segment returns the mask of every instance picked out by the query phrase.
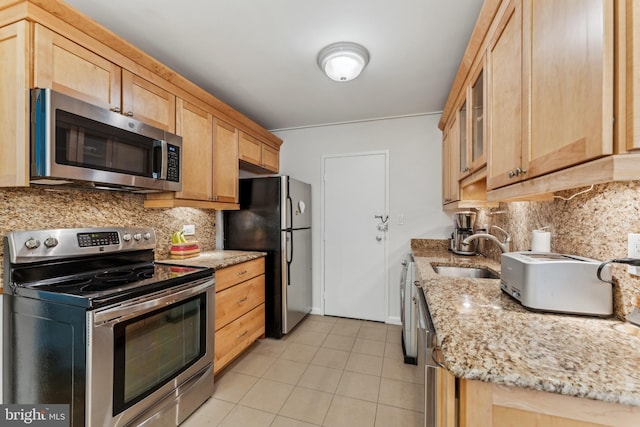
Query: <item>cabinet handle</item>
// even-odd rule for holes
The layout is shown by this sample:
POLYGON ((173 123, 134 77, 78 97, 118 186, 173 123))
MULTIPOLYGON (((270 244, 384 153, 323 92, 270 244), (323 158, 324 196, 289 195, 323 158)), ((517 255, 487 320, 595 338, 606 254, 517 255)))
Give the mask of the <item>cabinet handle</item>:
POLYGON ((117 113, 120 113, 121 111, 120 107, 112 107, 114 108, 110 108, 110 111, 117 113))
POLYGON ((124 114, 124 115, 128 117, 133 117, 134 113, 131 111, 129 111, 124 114))
POLYGON ((246 300, 247 302, 248 297, 246 296, 242 298, 237 301, 237 304, 241 304, 245 302, 246 300))
POLYGON ((246 334, 247 336, 248 330, 245 330, 243 333, 237 336, 237 339, 239 339, 245 336, 246 334))
POLYGON ((237 273, 238 278, 240 276, 242 276, 248 272, 247 270, 243 270, 243 271, 237 273))
POLYGON ((467 172, 471 171, 471 168, 467 167, 466 167, 461 171, 463 172, 467 172))
POLYGON ((509 170, 508 174, 509 178, 513 178, 517 175, 516 174, 513 170, 509 170))
POLYGON ((527 171, 522 169, 518 167, 515 171, 516 175, 516 176, 520 176, 522 174, 526 174, 527 171))

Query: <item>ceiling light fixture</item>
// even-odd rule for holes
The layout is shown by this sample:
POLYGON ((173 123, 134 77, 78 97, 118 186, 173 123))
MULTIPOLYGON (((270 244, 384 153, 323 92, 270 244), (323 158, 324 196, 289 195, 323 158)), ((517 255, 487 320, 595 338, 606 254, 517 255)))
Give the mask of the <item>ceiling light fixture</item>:
POLYGON ((335 81, 343 82, 355 79, 361 72, 369 62, 369 54, 365 47, 358 44, 350 42, 338 42, 327 46, 320 51, 317 58, 318 64, 328 77, 335 81))

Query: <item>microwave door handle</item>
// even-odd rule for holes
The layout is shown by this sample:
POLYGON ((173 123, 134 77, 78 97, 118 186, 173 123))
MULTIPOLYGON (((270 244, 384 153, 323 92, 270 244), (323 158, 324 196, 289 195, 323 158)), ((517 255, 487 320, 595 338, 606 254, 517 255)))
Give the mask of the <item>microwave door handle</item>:
POLYGON ((153 142, 152 157, 151 161, 152 165, 152 177, 156 179, 166 180, 167 176, 168 152, 168 142, 161 140, 154 140, 153 142))

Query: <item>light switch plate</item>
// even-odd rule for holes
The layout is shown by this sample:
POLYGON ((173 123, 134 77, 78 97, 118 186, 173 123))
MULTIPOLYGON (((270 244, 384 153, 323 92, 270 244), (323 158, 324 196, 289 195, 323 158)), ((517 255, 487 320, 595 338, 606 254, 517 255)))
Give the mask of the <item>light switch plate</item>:
MULTIPOLYGON (((640 234, 636 233, 629 233, 628 236, 628 252, 627 256, 630 258, 640 259, 640 234)), ((633 275, 640 276, 640 267, 628 265, 627 268, 628 273, 633 275)))
POLYGON ((184 235, 188 236, 191 235, 195 235, 195 225, 183 225, 183 229, 184 235))

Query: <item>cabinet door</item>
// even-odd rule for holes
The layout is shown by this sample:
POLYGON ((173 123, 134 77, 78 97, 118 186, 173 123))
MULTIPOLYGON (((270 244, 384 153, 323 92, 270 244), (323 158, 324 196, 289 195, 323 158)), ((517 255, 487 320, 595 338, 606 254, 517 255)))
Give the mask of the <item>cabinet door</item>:
POLYGON ((214 121, 213 156, 213 200, 223 202, 237 203, 238 199, 238 131, 235 127, 215 118, 214 121))
POLYGON ((491 189, 514 183, 526 175, 516 176, 515 171, 519 166, 523 171, 528 168, 521 163, 521 154, 523 139, 523 130, 522 123, 523 113, 522 56, 522 1, 512 0, 501 19, 492 39, 489 44, 487 55, 488 100, 488 154, 487 187, 491 189))
POLYGON ((140 77, 124 69, 122 75, 122 114, 132 117, 138 120, 175 134, 176 122, 176 99, 175 95, 140 77))
POLYGON ((30 36, 28 21, 20 21, 0 29, 0 89, 0 143, 0 186, 29 186, 29 119, 30 115, 29 90, 29 46, 30 36))
POLYGON ((40 25, 36 24, 35 29, 34 76, 34 87, 49 88, 107 109, 121 108, 121 68, 109 61, 40 25))
POLYGON ((459 149, 459 129, 457 119, 458 119, 456 114, 452 123, 447 126, 447 130, 443 138, 443 204, 458 201, 460 198, 460 188, 458 180, 458 162, 459 154, 457 150, 459 149))
POLYGON ((177 103, 177 122, 178 134, 182 136, 182 191, 175 194, 177 198, 209 201, 212 196, 212 137, 213 131, 211 114, 178 98, 177 103))
POLYGON ((608 0, 588 0, 538 1, 526 0, 525 21, 530 22, 530 99, 531 111, 530 142, 526 155, 529 159, 528 176, 533 177, 612 153, 613 143, 613 2, 608 0))
POLYGON ((271 172, 278 173, 279 169, 279 150, 272 147, 266 144, 262 143, 261 151, 262 163, 262 167, 271 172))
POLYGON ((246 162, 259 166, 261 166, 262 160, 262 151, 261 142, 247 134, 240 132, 239 147, 239 159, 246 162))
MULTIPOLYGON (((477 72, 470 89, 470 105, 471 109, 469 113, 471 122, 470 129, 471 140, 469 144, 470 153, 469 154, 471 166, 471 171, 474 172, 485 166, 486 162, 485 143, 485 122, 484 118, 485 108, 485 75, 483 66, 477 72)), ((480 62, 484 66, 484 60, 480 62)))
MULTIPOLYGON (((458 151, 459 155, 458 160, 459 160, 458 169, 458 178, 462 179, 471 173, 471 169, 470 160, 468 154, 469 151, 468 146, 468 132, 469 124, 467 108, 467 100, 468 96, 465 96, 465 100, 456 114, 456 121, 458 125, 458 151)), ((469 91, 466 89, 465 93, 469 91)))

